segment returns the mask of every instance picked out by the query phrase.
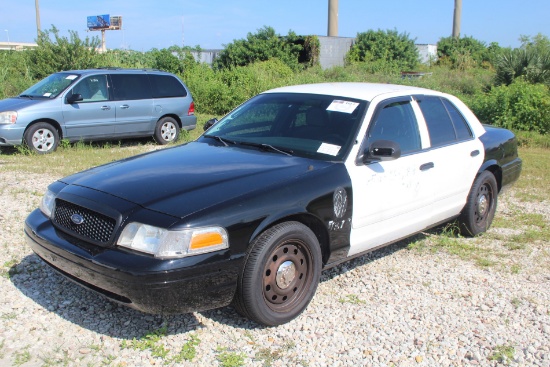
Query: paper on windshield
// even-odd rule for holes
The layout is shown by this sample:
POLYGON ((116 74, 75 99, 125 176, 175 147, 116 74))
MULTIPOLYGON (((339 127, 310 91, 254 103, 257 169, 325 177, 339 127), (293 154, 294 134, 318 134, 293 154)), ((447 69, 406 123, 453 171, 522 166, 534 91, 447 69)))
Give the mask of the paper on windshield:
POLYGON ((332 111, 346 113, 350 114, 353 113, 359 104, 359 103, 355 102, 340 100, 334 100, 327 108, 328 111, 332 111))

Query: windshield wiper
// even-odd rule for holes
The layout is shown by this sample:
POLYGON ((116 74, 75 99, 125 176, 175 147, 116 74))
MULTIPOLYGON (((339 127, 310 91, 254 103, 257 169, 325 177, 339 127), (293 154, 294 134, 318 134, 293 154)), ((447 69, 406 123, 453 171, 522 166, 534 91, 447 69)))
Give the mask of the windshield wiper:
POLYGON ((23 98, 26 98, 33 99, 33 96, 31 95, 22 94, 17 97, 23 98))
POLYGON ((222 143, 225 145, 223 146, 229 146, 228 142, 234 145, 235 144, 237 144, 233 141, 229 140, 222 138, 223 137, 207 134, 206 134, 202 137, 211 138, 217 140, 222 143))
POLYGON ((287 150, 275 147, 269 144, 260 143, 248 142, 239 142, 239 144, 244 145, 256 147, 260 148, 264 150, 269 150, 283 154, 288 156, 292 156, 293 155, 293 151, 291 150, 287 150))

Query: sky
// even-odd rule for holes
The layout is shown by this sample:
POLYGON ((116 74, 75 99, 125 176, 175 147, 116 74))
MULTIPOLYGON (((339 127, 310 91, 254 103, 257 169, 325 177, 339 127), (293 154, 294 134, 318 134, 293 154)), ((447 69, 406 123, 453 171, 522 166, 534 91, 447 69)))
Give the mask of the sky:
MULTIPOLYGON (((81 1, 53 0, 39 0, 41 29, 47 30, 54 26, 59 30, 61 36, 69 37, 68 31, 76 31, 81 39, 88 37, 101 36, 101 32, 87 30, 87 17, 97 15, 122 16, 123 30, 106 31, 106 48, 111 49, 130 49, 140 51, 148 51, 154 48, 160 49, 172 46, 199 46, 203 49, 219 49, 236 40, 246 38, 248 33, 255 33, 264 26, 271 26, 279 35, 287 35, 290 30, 300 35, 327 35, 328 0, 105 0, 81 1)), ((454 0, 339 0, 338 37, 355 37, 358 33, 370 30, 396 30, 400 33, 406 33, 418 44, 436 44, 439 38, 451 36, 453 22, 454 0)), ((550 0, 462 0, 461 36, 470 36, 487 44, 495 42, 504 47, 520 47, 520 35, 534 36, 540 33, 550 38, 550 0)), ((0 42, 35 42, 37 34, 35 0, 0 0, 0 42)))

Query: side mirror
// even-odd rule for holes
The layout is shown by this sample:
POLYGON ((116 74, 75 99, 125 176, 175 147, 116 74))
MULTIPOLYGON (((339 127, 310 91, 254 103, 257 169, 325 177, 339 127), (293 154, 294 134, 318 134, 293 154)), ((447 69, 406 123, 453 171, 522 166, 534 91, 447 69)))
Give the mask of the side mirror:
POLYGON ((72 104, 76 102, 82 101, 83 99, 82 95, 80 94, 71 94, 71 95, 67 97, 67 103, 72 104))
POLYGON ((365 151, 362 158, 363 163, 371 162, 376 161, 388 161, 398 159, 401 155, 401 150, 399 144, 393 141, 385 140, 377 140, 370 144, 368 148, 365 151))
POLYGON ((216 123, 218 122, 218 119, 216 118, 212 118, 205 123, 204 127, 204 131, 206 131, 216 123))

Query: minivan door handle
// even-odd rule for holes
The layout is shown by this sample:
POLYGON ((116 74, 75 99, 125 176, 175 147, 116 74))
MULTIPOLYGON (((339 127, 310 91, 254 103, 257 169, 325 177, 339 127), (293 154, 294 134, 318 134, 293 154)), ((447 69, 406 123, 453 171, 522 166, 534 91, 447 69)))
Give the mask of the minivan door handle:
POLYGON ((123 109, 128 109, 129 107, 129 105, 125 104, 123 105, 121 105, 120 108, 123 109))
POLYGON ((103 110, 109 110, 112 108, 110 106, 106 105, 105 105, 100 108, 103 110))

